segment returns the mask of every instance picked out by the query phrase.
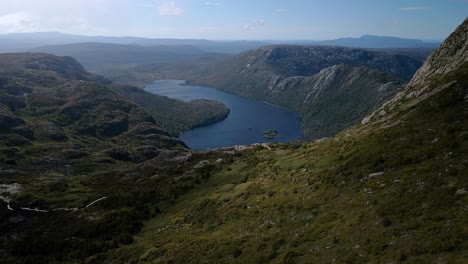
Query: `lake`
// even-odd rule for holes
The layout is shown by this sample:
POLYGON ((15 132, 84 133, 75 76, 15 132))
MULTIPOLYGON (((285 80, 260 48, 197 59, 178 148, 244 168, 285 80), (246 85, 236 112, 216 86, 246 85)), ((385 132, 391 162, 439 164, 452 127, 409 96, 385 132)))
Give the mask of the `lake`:
POLYGON ((206 99, 218 101, 224 103, 231 111, 227 118, 223 120, 213 124, 193 129, 182 134, 179 139, 185 142, 191 149, 202 150, 237 145, 246 145, 255 143, 274 142, 286 142, 303 138, 300 120, 296 112, 285 108, 257 100, 244 98, 237 95, 229 94, 209 87, 186 85, 184 80, 159 80, 145 87, 146 91, 159 95, 181 100, 188 102, 195 99, 206 99), (274 130, 278 130, 278 135, 273 139, 268 139, 264 137, 264 131, 274 130))

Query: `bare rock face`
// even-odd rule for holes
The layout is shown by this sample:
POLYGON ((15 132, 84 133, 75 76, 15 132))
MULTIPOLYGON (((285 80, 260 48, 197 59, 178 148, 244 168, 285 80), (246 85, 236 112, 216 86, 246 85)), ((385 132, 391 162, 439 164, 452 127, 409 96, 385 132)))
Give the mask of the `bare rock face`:
POLYGON ((422 66, 416 73, 409 84, 408 87, 419 85, 425 86, 430 80, 429 76, 434 75, 444 75, 458 68, 463 64, 468 62, 468 19, 466 19, 441 45, 437 50, 432 53, 422 66))
POLYGON ((397 110, 408 108, 436 93, 449 87, 455 83, 439 80, 445 76, 449 76, 452 72, 468 67, 468 18, 441 44, 441 46, 433 52, 424 63, 422 67, 418 70, 408 85, 405 89, 368 116, 362 120, 362 124, 366 125, 374 123, 383 123, 390 119, 393 113, 398 112, 397 110), (381 113, 385 113, 383 116, 381 113))

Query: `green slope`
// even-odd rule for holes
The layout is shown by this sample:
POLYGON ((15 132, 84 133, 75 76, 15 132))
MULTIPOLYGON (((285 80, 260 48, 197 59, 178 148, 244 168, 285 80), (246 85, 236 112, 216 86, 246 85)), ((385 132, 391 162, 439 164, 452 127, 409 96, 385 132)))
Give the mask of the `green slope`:
POLYGON ((235 157, 224 157, 223 161, 210 168, 210 180, 172 202, 161 204, 163 214, 147 222, 133 244, 110 252, 100 257, 99 261, 110 263, 118 259, 124 262, 147 263, 333 263, 465 263, 467 259, 467 218, 466 210, 468 182, 466 177, 468 148, 466 115, 468 87, 467 39, 468 21, 464 23, 428 61, 403 95, 413 92, 419 92, 418 96, 408 97, 398 96, 392 103, 400 105, 388 115, 378 114, 388 105, 377 111, 369 123, 357 126, 321 143, 272 145, 270 150, 260 147, 243 152, 235 157), (433 70, 423 80, 417 78, 432 66, 433 70), (432 72, 444 68, 442 75, 432 72))

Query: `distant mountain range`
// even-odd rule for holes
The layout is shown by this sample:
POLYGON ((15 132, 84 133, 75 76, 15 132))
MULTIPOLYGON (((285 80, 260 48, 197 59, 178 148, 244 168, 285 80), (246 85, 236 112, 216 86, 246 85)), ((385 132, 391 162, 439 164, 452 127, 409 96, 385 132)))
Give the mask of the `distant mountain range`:
POLYGON ((440 44, 440 42, 425 42, 421 40, 384 36, 365 35, 358 38, 342 38, 331 40, 320 41, 315 44, 319 45, 342 46, 348 47, 371 48, 433 48, 437 48, 440 44))
POLYGON ((69 44, 87 42, 108 43, 128 45, 154 46, 165 45, 189 45, 206 52, 212 52, 234 54, 240 53, 255 48, 262 46, 276 44, 313 45, 323 45, 353 47, 368 48, 437 48, 440 42, 425 42, 421 40, 382 36, 376 36, 366 35, 359 38, 342 38, 333 40, 317 41, 282 41, 278 40, 256 41, 220 41, 201 39, 180 39, 158 38, 127 37, 91 36, 75 35, 56 32, 37 32, 35 33, 13 33, 0 35, 0 53, 11 52, 22 52, 42 46, 69 44))
POLYGON ((37 52, 48 53, 60 56, 70 56, 76 58, 88 71, 98 71, 113 68, 125 67, 125 65, 134 64, 149 64, 172 63, 192 58, 201 56, 208 53, 191 45, 165 45, 145 46, 137 45, 106 43, 87 42, 81 43, 43 46, 31 49, 28 51, 37 52))
POLYGON ((177 39, 159 38, 155 39, 136 37, 118 37, 96 36, 89 36, 66 34, 55 32, 39 32, 35 33, 16 33, 0 35, 0 52, 23 52, 41 46, 69 44, 86 42, 105 43, 109 43, 127 45, 156 46, 163 45, 189 45, 207 52, 232 53, 239 53, 254 48, 270 44, 269 42, 255 41, 215 41, 203 39, 177 39))

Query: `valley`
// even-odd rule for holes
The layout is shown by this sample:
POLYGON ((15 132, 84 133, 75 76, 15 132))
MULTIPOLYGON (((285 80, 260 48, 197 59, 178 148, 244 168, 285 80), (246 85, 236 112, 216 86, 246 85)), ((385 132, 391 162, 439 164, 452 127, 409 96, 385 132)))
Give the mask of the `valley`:
MULTIPOLYGON (((463 21, 441 44, 402 38, 369 36, 318 41, 222 40, 92 36, 55 33, 17 33, 0 35, 0 49, 17 53, 0 53, 0 263, 383 263, 468 263, 468 174, 468 18, 463 21)), ((192 16, 181 3, 169 1, 165 6, 148 5, 169 25, 177 25, 172 20, 181 15, 192 16)), ((244 31, 254 34, 271 29, 269 21, 258 19, 243 26, 244 31)), ((428 11, 425 7, 398 7, 397 11, 405 13, 428 11)), ((227 3, 207 2, 202 7, 222 10, 227 3)), ((121 18, 123 28, 139 21, 121 18)), ((0 16, 0 31, 10 19, 0 16)), ((284 16, 290 11, 277 9, 274 16, 284 16)), ((216 28, 194 28, 199 33, 216 28)))
POLYGON ((198 63, 194 60, 189 63, 166 65, 141 65, 125 69, 126 76, 133 76, 126 79, 116 78, 109 72, 104 73, 104 76, 123 83, 141 85, 138 80, 165 79, 170 78, 188 80, 189 84, 207 86, 245 97, 264 101, 291 109, 297 112, 301 118, 305 139, 312 140, 329 137, 357 122, 403 88, 408 80, 421 64, 425 57, 419 51, 387 50, 383 51, 334 47, 266 46, 225 58, 211 58, 198 63))

